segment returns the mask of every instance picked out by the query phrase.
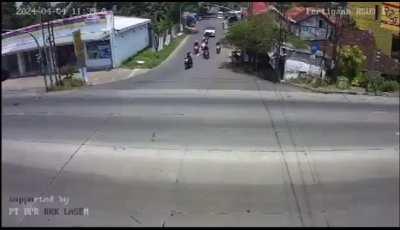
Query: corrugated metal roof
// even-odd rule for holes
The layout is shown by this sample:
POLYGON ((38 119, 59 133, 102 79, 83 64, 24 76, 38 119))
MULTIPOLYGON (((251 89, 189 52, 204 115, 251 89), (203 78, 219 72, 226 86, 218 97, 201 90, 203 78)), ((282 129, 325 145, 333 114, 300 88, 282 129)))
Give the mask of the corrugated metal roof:
MULTIPOLYGON (((37 45, 33 39, 28 40, 24 41, 19 41, 17 40, 14 42, 6 44, 2 44, 1 51, 2 55, 15 53, 17 52, 37 49, 37 45)), ((99 40, 105 39, 109 36, 108 33, 102 32, 98 32, 100 33, 81 33, 82 39, 83 41, 99 40)), ((56 45, 71 44, 73 43, 73 38, 72 33, 71 35, 67 35, 56 37, 55 40, 56 45)), ((41 38, 42 37, 38 38, 37 38, 40 46, 42 47, 43 46, 43 42, 41 38)))
MULTIPOLYGON (((109 36, 109 32, 106 27, 106 24, 103 25, 104 28, 92 27, 81 26, 75 23, 76 27, 66 27, 64 22, 64 24, 59 24, 64 27, 58 27, 56 23, 55 28, 55 41, 56 45, 65 44, 73 44, 73 37, 72 33, 78 29, 81 29, 82 37, 83 41, 98 40, 105 39, 109 36), (97 28, 94 31, 93 28, 97 28)), ((25 32, 20 32, 33 26, 29 26, 24 28, 18 29, 16 34, 11 37, 5 36, 2 37, 2 42, 1 51, 2 55, 28 50, 36 49, 37 45, 32 37, 28 36, 25 32)), ((129 29, 141 25, 146 24, 152 21, 148 19, 134 17, 130 17, 114 16, 114 28, 118 31, 128 30, 129 29)), ((37 31, 35 36, 38 41, 40 46, 43 46, 42 35, 37 31)), ((68 19, 62 19, 65 21, 72 19, 76 20, 76 17, 68 19)), ((76 22, 82 23, 80 20, 76 22)), ((10 32, 6 34, 14 33, 10 32)), ((83 17, 86 19, 87 17, 83 17)))
POLYGON ((126 29, 151 22, 151 21, 152 20, 148 19, 133 17, 128 17, 118 16, 114 16, 114 26, 116 30, 122 30, 126 29))

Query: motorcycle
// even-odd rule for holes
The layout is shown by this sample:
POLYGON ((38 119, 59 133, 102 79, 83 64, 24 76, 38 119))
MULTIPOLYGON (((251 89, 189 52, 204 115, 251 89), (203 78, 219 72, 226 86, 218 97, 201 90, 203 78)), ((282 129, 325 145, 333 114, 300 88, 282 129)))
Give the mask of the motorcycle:
POLYGON ((222 47, 218 46, 216 48, 216 52, 218 55, 221 51, 221 48, 222 47))
POLYGON ((192 68, 193 62, 192 64, 192 60, 187 57, 184 59, 185 70, 191 68, 192 68))
POLYGON ((196 54, 196 56, 199 52, 199 46, 195 45, 197 46, 194 46, 194 54, 196 54))
POLYGON ((203 57, 206 59, 209 59, 209 51, 207 50, 206 49, 203 53, 203 57))
POLYGON ((206 43, 204 41, 201 45, 201 49, 203 52, 206 46, 206 43))

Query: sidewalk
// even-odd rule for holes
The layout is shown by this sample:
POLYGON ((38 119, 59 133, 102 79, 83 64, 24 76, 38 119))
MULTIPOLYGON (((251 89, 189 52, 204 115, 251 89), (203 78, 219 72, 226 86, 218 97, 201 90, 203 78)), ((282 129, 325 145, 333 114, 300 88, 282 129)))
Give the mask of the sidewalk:
POLYGON ((98 85, 112 82, 117 81, 128 79, 137 75, 140 74, 147 72, 150 69, 139 69, 137 68, 133 70, 129 69, 121 68, 115 68, 117 69, 112 69, 108 71, 104 71, 88 72, 88 85, 98 85))
POLYGON ((45 91, 45 87, 44 80, 42 76, 30 76, 32 77, 17 78, 13 78, 2 81, 1 85, 2 89, 2 92, 12 93, 13 92, 21 92, 40 93, 44 93, 45 91))
MULTIPOLYGON (((20 78, 8 79, 2 82, 2 92, 13 93, 21 92, 28 93, 45 93, 45 87, 44 80, 42 76, 34 76, 30 77, 26 77, 20 78)), ((133 70, 121 68, 118 68, 107 71, 88 72, 88 85, 98 85, 127 79, 146 72, 149 70, 147 69, 135 69, 133 70)), ((80 73, 75 73, 74 76, 76 77, 80 77, 80 73)))

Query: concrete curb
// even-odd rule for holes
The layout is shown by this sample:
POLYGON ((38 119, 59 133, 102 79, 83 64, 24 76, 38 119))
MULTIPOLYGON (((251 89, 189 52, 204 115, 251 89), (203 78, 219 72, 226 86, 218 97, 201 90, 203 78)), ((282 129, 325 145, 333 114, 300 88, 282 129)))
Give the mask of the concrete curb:
POLYGON ((309 91, 317 93, 328 94, 340 94, 355 95, 374 96, 394 97, 399 97, 399 95, 391 95, 385 92, 381 95, 375 95, 371 93, 365 92, 344 91, 333 91, 317 89, 307 86, 301 85, 294 83, 290 82, 286 82, 286 84, 303 89, 309 90, 309 91))
POLYGON ((332 91, 317 89, 310 87, 290 82, 286 82, 286 84, 288 84, 292 86, 308 90, 313 92, 327 94, 342 94, 359 95, 369 95, 366 93, 355 92, 347 91, 332 91))
POLYGON ((140 75, 145 74, 150 71, 153 70, 155 70, 163 65, 175 56, 176 54, 182 47, 187 41, 189 37, 189 35, 186 35, 186 36, 174 50, 166 59, 157 66, 153 68, 136 68, 132 70, 132 71, 127 78, 121 80, 131 79, 130 78, 140 75))

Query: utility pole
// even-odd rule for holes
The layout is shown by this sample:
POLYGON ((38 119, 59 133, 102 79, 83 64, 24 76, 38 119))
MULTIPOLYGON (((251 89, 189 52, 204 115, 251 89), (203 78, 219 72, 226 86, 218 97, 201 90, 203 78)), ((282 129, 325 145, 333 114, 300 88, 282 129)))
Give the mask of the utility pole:
POLYGON ((279 34, 278 49, 278 53, 277 58, 278 56, 277 64, 277 68, 279 76, 279 81, 282 80, 283 75, 282 60, 281 50, 283 37, 282 34, 283 33, 282 26, 283 23, 282 22, 284 17, 283 7, 282 3, 280 3, 279 8, 279 13, 277 14, 280 14, 279 27, 279 34))
POLYGON ((180 12, 179 10, 180 14, 179 12, 180 20, 180 32, 184 31, 183 30, 182 19, 182 7, 183 3, 180 3, 180 12))
POLYGON ((54 61, 53 48, 51 38, 50 18, 49 20, 48 18, 47 23, 47 28, 48 34, 47 39, 49 46, 49 50, 48 48, 49 53, 50 67, 51 75, 55 77, 54 78, 56 86, 60 85, 59 84, 55 71, 54 61))
MULTIPOLYGON (((338 73, 338 55, 339 57, 338 50, 339 36, 340 36, 339 32, 340 28, 340 18, 339 18, 337 13, 335 15, 335 23, 334 42, 332 55, 332 59, 334 63, 333 72, 333 76, 335 80, 336 80, 338 73)), ((334 5, 334 12, 337 12, 338 6, 338 3, 333 3, 334 5)))
POLYGON ((44 64, 44 71, 46 76, 48 72, 50 83, 50 88, 54 87, 53 86, 53 80, 51 74, 51 72, 49 68, 49 64, 50 64, 48 52, 46 43, 46 39, 44 30, 44 26, 43 21, 44 21, 42 16, 40 13, 40 19, 42 35, 43 47, 43 51, 45 63, 44 64))
POLYGON ((52 63, 53 70, 57 85, 62 85, 62 83, 59 71, 57 59, 57 53, 55 41, 54 32, 54 24, 49 21, 49 27, 48 27, 50 32, 49 35, 49 41, 51 53, 52 63))

